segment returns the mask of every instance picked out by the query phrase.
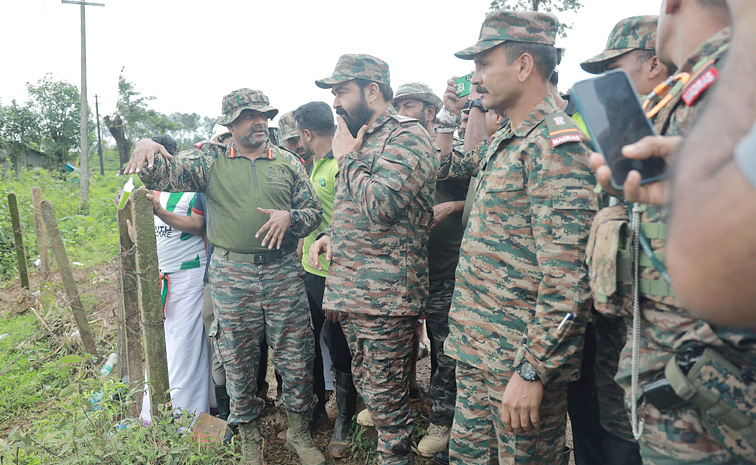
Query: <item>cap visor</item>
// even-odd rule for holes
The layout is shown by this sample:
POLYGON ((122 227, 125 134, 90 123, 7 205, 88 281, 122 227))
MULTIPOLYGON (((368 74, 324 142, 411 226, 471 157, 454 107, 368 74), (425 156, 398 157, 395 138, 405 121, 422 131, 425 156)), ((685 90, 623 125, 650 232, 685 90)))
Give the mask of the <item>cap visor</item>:
POLYGON ((349 81, 355 79, 354 77, 334 75, 329 77, 318 80, 315 81, 315 84, 319 87, 323 89, 327 89, 332 87, 333 85, 349 81))
POLYGON ((479 42, 472 46, 455 53, 455 56, 461 59, 466 60, 470 60, 474 59, 474 56, 480 53, 490 49, 506 41, 504 40, 490 40, 488 41, 483 41, 479 42))
POLYGON ((607 50, 580 64, 581 68, 586 72, 592 74, 602 74, 605 70, 606 62, 614 59, 634 49, 613 49, 611 50, 607 50))

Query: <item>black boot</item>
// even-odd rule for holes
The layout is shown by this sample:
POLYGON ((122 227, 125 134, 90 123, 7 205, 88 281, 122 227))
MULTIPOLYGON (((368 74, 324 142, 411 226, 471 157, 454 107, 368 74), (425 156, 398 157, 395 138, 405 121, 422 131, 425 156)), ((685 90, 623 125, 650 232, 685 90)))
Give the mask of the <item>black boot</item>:
POLYGON ((449 465, 449 454, 448 450, 438 451, 434 456, 434 462, 432 463, 439 465, 449 465))
POLYGON ((346 456, 349 445, 349 433, 356 410, 357 392, 355 388, 351 374, 342 373, 337 371, 334 381, 335 392, 338 411, 338 415, 335 422, 333 435, 329 443, 328 450, 330 456, 334 458, 342 458, 346 456))
MULTIPOLYGON (((227 421, 230 414, 230 398, 227 392, 225 385, 215 385, 215 393, 219 414, 219 418, 225 421, 227 421)), ((236 434, 236 428, 227 427, 224 437, 224 442, 228 444, 231 442, 232 437, 236 434)))

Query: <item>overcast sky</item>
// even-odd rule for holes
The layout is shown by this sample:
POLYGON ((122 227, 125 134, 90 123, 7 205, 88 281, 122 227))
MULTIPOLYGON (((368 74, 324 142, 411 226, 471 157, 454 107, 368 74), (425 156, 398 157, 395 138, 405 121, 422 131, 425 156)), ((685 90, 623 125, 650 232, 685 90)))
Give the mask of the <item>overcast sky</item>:
MULTIPOLYGON (((471 63, 455 58, 453 53, 474 43, 491 0, 384 0, 371 2, 356 0, 214 0, 89 0, 105 3, 105 7, 86 7, 89 106, 94 110, 94 94, 100 95, 100 115, 114 113, 117 97, 117 77, 124 66, 125 76, 141 94, 156 96, 151 107, 162 112, 195 112, 205 116, 219 116, 222 96, 239 87, 262 89, 282 113, 314 99, 332 103, 330 92, 315 87, 314 80, 330 75, 339 56, 345 53, 369 53, 388 61, 393 89, 408 81, 425 81, 441 96, 447 78, 472 71, 471 63)), ((79 7, 54 0, 1 0, 0 5, 2 56, 0 79, 0 102, 7 106, 12 99, 27 100, 25 84, 51 73, 54 79, 80 85, 80 32, 79 7)), ((560 20, 574 25, 566 38, 558 39, 557 45, 568 50, 560 68, 561 89, 589 76, 581 71, 578 63, 602 51, 609 32, 618 20, 633 15, 658 14, 660 0, 582 0, 583 8, 576 14, 563 15, 560 20)))

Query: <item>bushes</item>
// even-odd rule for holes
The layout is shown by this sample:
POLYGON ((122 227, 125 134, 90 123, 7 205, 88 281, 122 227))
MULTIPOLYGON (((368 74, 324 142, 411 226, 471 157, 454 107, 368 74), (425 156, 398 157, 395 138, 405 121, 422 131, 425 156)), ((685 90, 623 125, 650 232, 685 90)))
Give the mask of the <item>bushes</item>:
POLYGON ((2 199, 0 203, 0 282, 10 279, 17 274, 17 267, 6 194, 14 190, 18 196, 20 213, 28 259, 33 262, 38 254, 33 210, 30 191, 31 187, 41 187, 43 198, 49 200, 53 205, 70 260, 92 265, 110 260, 117 254, 118 237, 114 200, 116 195, 128 178, 109 175, 103 176, 96 175, 91 177, 88 210, 84 215, 79 210, 79 185, 75 176, 62 179, 44 169, 36 169, 29 171, 23 171, 17 180, 10 176, 2 181, 2 199))

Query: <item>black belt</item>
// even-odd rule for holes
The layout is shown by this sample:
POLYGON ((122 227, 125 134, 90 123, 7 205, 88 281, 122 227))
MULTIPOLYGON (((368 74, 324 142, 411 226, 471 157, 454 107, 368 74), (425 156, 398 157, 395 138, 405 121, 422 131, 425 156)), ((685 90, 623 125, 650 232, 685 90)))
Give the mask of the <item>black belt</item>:
POLYGON ((287 249, 273 250, 268 252, 254 253, 237 253, 218 247, 214 248, 224 257, 231 260, 258 265, 263 265, 268 264, 280 259, 289 253, 293 251, 293 249, 287 249))

